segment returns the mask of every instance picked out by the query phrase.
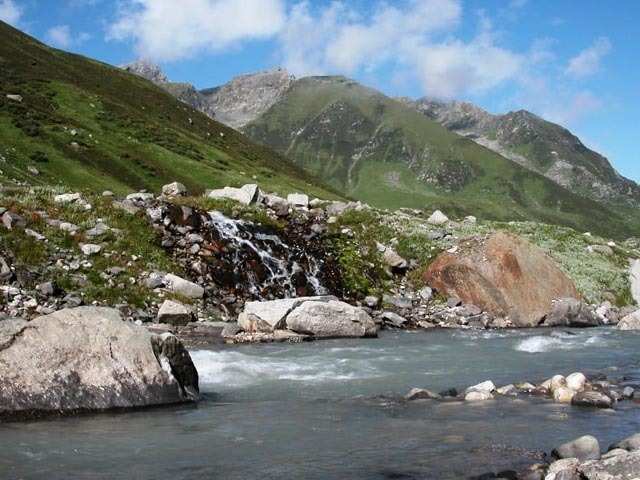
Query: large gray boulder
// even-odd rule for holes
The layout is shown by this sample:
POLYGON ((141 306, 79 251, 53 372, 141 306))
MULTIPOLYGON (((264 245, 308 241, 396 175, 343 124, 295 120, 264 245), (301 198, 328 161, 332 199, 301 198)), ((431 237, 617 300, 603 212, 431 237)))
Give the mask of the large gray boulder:
POLYGON ((239 188, 229 187, 225 187, 222 189, 218 189, 208 192, 207 197, 215 199, 228 199, 233 200, 245 205, 249 205, 258 202, 260 197, 260 191, 257 185, 253 184, 248 184, 239 188))
POLYGON ((552 451, 552 456, 557 459, 561 459, 576 458, 581 461, 592 460, 596 460, 600 459, 600 448, 598 440, 595 437, 587 435, 578 438, 570 442, 562 444, 552 451))
POLYGON ((269 301, 259 301, 247 302, 238 318, 238 324, 241 329, 247 332, 259 332, 270 333, 276 330, 286 328, 286 318, 292 311, 306 301, 311 301, 322 302, 332 300, 337 300, 337 298, 332 296, 318 296, 316 297, 304 297, 281 299, 269 301))
POLYGON ((50 413, 67 413, 150 406, 191 401, 198 399, 198 374, 185 347, 172 334, 153 335, 144 328, 123 321, 116 309, 92 307, 79 307, 60 311, 29 321, 14 319, 0 321, 0 418, 21 418, 50 413))
POLYGON ((563 298, 553 302, 552 310, 545 319, 543 325, 550 327, 593 327, 601 325, 603 323, 588 306, 581 301, 574 298, 563 298))
POLYGON ((344 302, 333 300, 327 301, 307 301, 303 303, 290 313, 285 320, 287 328, 298 333, 311 335, 317 338, 356 337, 368 337, 377 335, 377 327, 374 321, 364 309, 352 306, 344 302))
POLYGON ((617 324, 617 328, 621 330, 640 330, 640 309, 626 316, 617 324))
POLYGON ((203 287, 199 285, 173 274, 168 274, 163 278, 169 289, 175 293, 182 295, 188 298, 197 299, 203 297, 205 291, 203 287))
POLYGON ((620 449, 631 451, 635 451, 640 450, 640 432, 611 445, 609 450, 620 449))

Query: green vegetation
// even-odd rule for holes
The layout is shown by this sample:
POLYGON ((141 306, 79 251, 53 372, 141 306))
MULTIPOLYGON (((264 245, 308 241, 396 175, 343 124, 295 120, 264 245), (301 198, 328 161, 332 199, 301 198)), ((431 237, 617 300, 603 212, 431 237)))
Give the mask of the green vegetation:
POLYGON ((162 184, 180 180, 195 194, 210 188, 258 182, 263 188, 284 194, 300 190, 323 198, 337 198, 341 196, 275 152, 252 143, 246 137, 192 109, 150 82, 121 70, 89 59, 49 48, 0 21, 0 184, 60 185, 75 189, 88 189, 95 192, 108 189, 121 194, 144 189, 158 191, 162 184), (22 102, 6 98, 11 94, 22 95, 22 102), (38 175, 29 170, 37 167, 38 175))
POLYGON ((456 135, 408 106, 342 77, 311 77, 298 80, 284 97, 267 112, 243 129, 250 137, 271 147, 295 160, 299 166, 323 179, 339 191, 377 207, 392 209, 402 207, 440 209, 450 216, 474 215, 483 218, 501 221, 532 221, 569 226, 577 230, 597 232, 619 238, 631 236, 640 231, 640 216, 620 209, 610 209, 595 201, 577 195, 538 174, 532 172, 468 139, 456 135))
POLYGON ((113 207, 110 200, 97 195, 85 196, 94 208, 87 210, 71 205, 54 204, 53 197, 56 192, 49 189, 38 189, 30 191, 19 189, 12 192, 3 192, 0 196, 0 202, 4 207, 28 218, 28 227, 45 236, 47 241, 41 241, 29 236, 21 229, 3 230, 0 240, 0 252, 12 252, 17 270, 36 272, 32 283, 54 280, 57 285, 66 291, 82 291, 86 303, 97 302, 113 305, 125 303, 141 307, 154 298, 154 294, 139 280, 143 273, 156 270, 173 272, 180 275, 182 270, 160 245, 158 238, 145 218, 135 215, 131 215, 113 207), (103 235, 90 239, 83 233, 73 235, 47 223, 46 218, 62 220, 79 226, 84 231, 94 227, 99 218, 111 229, 103 235), (100 244, 107 255, 83 256, 80 250, 80 243, 91 243, 100 244), (64 268, 67 263, 57 264, 51 260, 65 257, 86 260, 90 263, 80 262, 77 271, 64 268), (113 268, 122 268, 122 273, 111 278, 103 274, 113 268))

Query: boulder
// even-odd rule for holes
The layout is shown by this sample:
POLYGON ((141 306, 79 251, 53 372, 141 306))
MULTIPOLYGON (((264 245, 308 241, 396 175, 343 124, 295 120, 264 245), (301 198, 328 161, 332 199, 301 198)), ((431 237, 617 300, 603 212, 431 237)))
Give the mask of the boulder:
POLYGON ((475 305, 498 318, 508 318, 515 327, 535 327, 553 309, 553 301, 560 298, 579 298, 579 294, 574 284, 560 269, 553 260, 537 247, 517 236, 502 232, 498 232, 487 236, 477 237, 461 242, 456 253, 443 252, 431 263, 424 276, 425 282, 444 296, 460 298, 465 304, 475 305))
POLYGON ((260 191, 257 185, 253 184, 247 184, 240 188, 229 187, 225 187, 222 189, 211 190, 207 195, 209 198, 228 199, 233 200, 245 205, 255 204, 260 199, 260 191))
POLYGON ((385 324, 388 324, 396 328, 402 328, 408 321, 407 319, 393 312, 386 311, 382 313, 381 318, 385 324))
POLYGON ((190 307, 178 302, 171 300, 165 300, 159 309, 157 316, 158 323, 174 325, 185 325, 195 320, 195 316, 193 311, 190 307))
POLYGON ((406 400, 411 401, 415 400, 432 399, 439 399, 443 398, 440 395, 430 391, 431 390, 416 388, 412 388, 409 392, 405 397, 406 400))
POLYGON ((609 449, 610 451, 616 449, 622 449, 628 451, 636 451, 640 450, 640 432, 611 445, 609 449))
POLYGON ((492 393, 496 390, 496 386, 491 380, 487 380, 476 385, 468 387, 465 391, 465 393, 475 392, 492 393))
POLYGON ((609 408, 613 405, 613 400, 608 396, 602 392, 594 391, 584 391, 576 393, 576 394, 571 401, 572 405, 589 407, 602 408, 609 408))
POLYGON ((558 403, 571 404, 573 398, 576 394, 575 391, 567 387, 560 387, 552 391, 553 395, 554 401, 559 402, 558 403))
POLYGON ((567 387, 577 392, 582 391, 584 388, 587 382, 586 376, 579 372, 575 372, 566 377, 566 383, 567 387))
POLYGON ((178 294, 183 295, 186 297, 196 299, 204 297, 204 288, 201 286, 173 274, 168 274, 164 277, 164 281, 170 290, 178 294))
POLYGON ((408 267, 408 262, 396 252, 393 248, 389 247, 382 246, 383 261, 386 265, 390 267, 392 271, 400 273, 405 271, 408 267))
POLYGON ((636 305, 640 305, 640 259, 635 259, 630 261, 629 276, 630 285, 631 293, 633 299, 636 305))
POLYGON ((592 460, 586 462, 579 466, 578 470, 580 475, 579 480, 635 480, 640 478, 640 452, 621 452, 620 454, 604 458, 598 461, 592 460))
POLYGON ((581 301, 574 298, 563 298, 553 302, 552 310, 545 319, 543 325, 551 327, 575 327, 579 328, 600 326, 602 322, 594 312, 586 305, 581 301))
POLYGON ((491 400, 495 397, 490 392, 476 391, 471 391, 465 394, 465 401, 472 402, 477 402, 491 400))
POLYGON ((81 307, 62 310, 46 316, 39 317, 29 322, 19 319, 0 321, 0 417, 19 418, 48 413, 67 413, 148 406, 192 401, 198 399, 198 374, 187 351, 173 335, 154 336, 144 328, 123 321, 118 311, 110 308, 81 307))
POLYGON ((185 186, 181 183, 177 182, 173 182, 162 187, 162 194, 169 197, 174 196, 182 196, 187 194, 187 190, 185 186))
POLYGON ((263 201, 266 206, 273 210, 275 214, 279 217, 286 217, 289 213, 289 204, 286 199, 276 195, 272 194, 268 194, 263 196, 263 201))
POLYGON ((64 204, 72 203, 80 201, 82 198, 80 193, 66 193, 68 194, 63 194, 55 195, 54 197, 54 201, 55 203, 64 204))
POLYGON ((259 332, 270 333, 276 330, 286 328, 286 318, 295 308, 307 301, 325 302, 331 300, 337 300, 337 298, 332 296, 318 296, 316 297, 303 297, 273 300, 269 301, 259 301, 247 302, 244 307, 238 318, 238 324, 240 328, 246 332, 259 332))
POLYGON ((600 448, 598 440, 595 437, 587 435, 561 445, 556 448, 552 451, 552 456, 557 459, 564 459, 575 458, 581 461, 592 460, 598 460, 600 457, 600 448))
POLYGON ((428 218, 427 222, 430 224, 435 225, 443 225, 449 222, 449 218, 442 212, 439 210, 437 210, 432 213, 432 215, 428 218))
POLYGON ((333 300, 327 301, 305 301, 287 316, 286 323, 287 327, 294 332, 311 335, 318 338, 357 337, 369 337, 377 335, 377 326, 367 312, 361 308, 352 306, 344 302, 333 300))
POLYGON ((19 215, 11 211, 7 211, 2 214, 2 222, 6 229, 11 230, 15 228, 26 228, 26 220, 19 215))
POLYGON ((640 330, 640 310, 632 313, 626 316, 617 324, 617 328, 621 330, 640 330))
POLYGON ((292 193, 287 196, 287 201, 291 206, 301 208, 307 208, 309 205, 309 198, 306 194, 292 193))

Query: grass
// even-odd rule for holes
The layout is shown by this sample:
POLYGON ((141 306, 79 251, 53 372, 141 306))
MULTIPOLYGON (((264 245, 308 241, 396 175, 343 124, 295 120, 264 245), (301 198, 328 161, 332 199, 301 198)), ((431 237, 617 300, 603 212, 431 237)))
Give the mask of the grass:
POLYGON ((144 274, 155 270, 183 274, 182 269, 159 244, 159 240, 147 220, 140 216, 128 214, 112 206, 110 200, 97 195, 85 194, 84 196, 94 207, 89 211, 70 205, 61 205, 54 202, 53 197, 60 190, 44 189, 5 191, 0 197, 0 204, 26 217, 30 228, 47 237, 47 242, 37 241, 20 230, 3 231, 0 241, 0 248, 4 253, 11 252, 15 257, 15 263, 18 269, 33 270, 40 273, 33 282, 53 280, 66 291, 81 291, 86 303, 96 302, 111 305, 126 303, 142 308, 157 297, 140 280, 144 274), (47 224, 43 215, 32 212, 44 212, 49 218, 63 220, 80 226, 83 231, 93 227, 99 218, 117 232, 110 231, 99 237, 88 239, 84 233, 71 235, 47 224), (60 256, 90 260, 91 266, 82 268, 76 272, 86 277, 86 284, 79 284, 75 275, 56 265, 54 259, 60 256), (80 251, 80 243, 98 243, 104 248, 100 254, 85 258, 80 251), (102 274, 114 266, 125 270, 111 280, 102 274))
POLYGON ((76 55, 49 48, 0 21, 0 153, 6 162, 0 162, 0 184, 60 185, 70 189, 87 189, 97 192, 108 189, 120 194, 145 189, 157 191, 165 183, 181 181, 196 195, 208 188, 259 182, 263 188, 283 194, 300 191, 324 198, 341 198, 340 194, 328 188, 280 155, 265 147, 253 143, 244 136, 192 109, 150 82, 116 68, 76 55), (17 93, 23 96, 23 102, 7 100, 6 93, 17 93), (36 166, 41 175, 32 175, 27 168, 36 166))

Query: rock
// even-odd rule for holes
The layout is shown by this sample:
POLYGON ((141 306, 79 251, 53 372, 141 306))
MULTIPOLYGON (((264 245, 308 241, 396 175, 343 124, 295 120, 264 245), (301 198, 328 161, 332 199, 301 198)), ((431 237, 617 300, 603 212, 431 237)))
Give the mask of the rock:
POLYGON ((154 199, 154 194, 146 192, 135 192, 126 196, 126 200, 130 201, 131 202, 144 203, 154 199))
POLYGON ((415 400, 430 399, 441 399, 440 395, 430 391, 426 389, 414 388, 405 396, 405 400, 411 401, 415 400))
POLYGON ((178 302, 170 300, 165 300, 158 311, 157 318, 158 323, 163 323, 173 325, 185 325, 196 319, 193 311, 190 307, 178 302))
POLYGON ((467 216, 463 219, 463 223, 471 225, 475 225, 477 222, 477 218, 474 216, 467 216))
POLYGON ((565 459, 561 459, 554 462, 549 466, 545 480, 581 480, 577 471, 580 461, 576 458, 567 458, 565 459))
POLYGON ((114 193, 113 192, 109 190, 106 190, 102 192, 102 196, 105 197, 113 197, 114 195, 114 193))
POLYGON ((37 289, 42 295, 46 296, 50 296, 54 294, 56 289, 55 288, 54 284, 51 282, 45 282, 40 284, 39 283, 36 287, 36 291, 37 289))
POLYGON ((5 282, 10 280, 13 276, 13 272, 11 268, 4 258, 0 255, 0 282, 5 282))
POLYGON ((609 408, 613 405, 613 400, 608 396, 603 393, 596 391, 584 391, 582 392, 578 392, 573 398, 571 403, 574 405, 579 406, 602 408, 609 408))
POLYGON ((173 182, 162 187, 162 194, 169 197, 176 196, 183 196, 187 194, 187 188, 181 183, 177 182, 173 182))
POLYGON ((387 312, 382 313, 381 317, 385 324, 389 324, 397 328, 402 328, 408 321, 407 319, 393 312, 387 312))
POLYGON ((47 240, 45 236, 31 229, 26 228, 28 229, 25 229, 25 234, 33 238, 38 241, 42 241, 47 240))
POLYGON ((385 294, 383 297, 383 304, 393 306, 400 309, 410 309, 413 307, 413 303, 411 299, 403 296, 394 296, 385 294))
POLYGON ((633 299, 636 305, 640 305, 640 259, 635 259, 630 261, 629 276, 630 285, 631 293, 633 299))
POLYGON ((566 377, 566 383, 567 387, 577 392, 582 391, 584 388, 587 382, 586 376, 579 372, 575 372, 566 377))
POLYGON ((521 327, 537 326, 553 307, 553 300, 560 298, 580 298, 575 285, 560 269, 553 260, 537 247, 523 239, 508 233, 498 232, 490 235, 476 237, 461 242, 458 251, 455 255, 447 252, 440 254, 430 265, 424 277, 426 283, 443 295, 450 297, 458 297, 466 304, 475 305, 498 318, 508 318, 514 326, 521 327))
POLYGON ((496 391, 499 395, 508 396, 516 396, 518 392, 518 390, 513 384, 509 384, 509 385, 504 386, 497 389, 496 391))
POLYGON ((376 308, 379 304, 380 300, 378 297, 374 296, 368 296, 364 298, 364 303, 367 307, 372 308, 376 308))
POLYGON ((18 228, 18 229, 26 227, 26 220, 19 215, 15 213, 10 211, 5 211, 2 216, 2 222, 6 229, 11 230, 18 228))
POLYGON ((552 451, 552 456, 557 459, 565 459, 574 458, 580 461, 592 460, 596 460, 600 459, 600 447, 598 441, 595 437, 586 435, 570 442, 565 443, 559 446, 552 451))
POLYGON ((23 97, 21 95, 17 94, 7 94, 6 97, 7 99, 20 103, 23 101, 23 97))
POLYGON ((245 332, 260 332, 269 333, 275 330, 286 328, 286 318, 295 308, 307 301, 325 302, 331 300, 337 300, 337 297, 327 296, 319 296, 317 297, 303 297, 283 299, 268 301, 261 301, 247 302, 238 318, 238 324, 245 332))
POLYGON ((449 222, 449 218, 445 215, 439 210, 437 210, 432 213, 432 215, 428 218, 427 222, 430 224, 435 225, 443 225, 449 222))
POLYGON ((552 310, 544 320, 544 326, 554 327, 558 326, 575 327, 594 327, 602 324, 601 320, 597 317, 591 309, 582 302, 574 298, 563 298, 553 302, 552 310))
POLYGON ((204 297, 204 288, 192 282, 173 274, 167 274, 164 278, 165 283, 169 289, 175 293, 182 295, 189 298, 198 299, 204 297))
POLYGON ((637 311, 626 316, 617 324, 617 328, 621 330, 640 330, 640 310, 637 311))
POLYGON ((469 387, 465 390, 465 393, 476 392, 493 393, 496 389, 495 385, 492 381, 488 380, 476 385, 469 387))
POLYGON ((147 288, 152 289, 160 288, 165 286, 165 280, 166 274, 159 272, 151 272, 145 280, 145 284, 147 288))
POLYGON ((80 244, 80 248, 83 254, 89 256, 97 254, 101 252, 102 248, 100 245, 92 244, 80 244))
POLYGON ((575 391, 567 387, 560 387, 552 391, 553 395, 554 401, 559 402, 558 403, 571 404, 573 398, 576 394, 575 391))
POLYGON ((308 301, 303 303, 287 316, 286 323, 287 327, 294 332, 311 335, 318 338, 357 337, 369 337, 377 335, 377 326, 367 312, 360 308, 352 306, 346 303, 334 300, 324 302, 316 301, 308 301))
POLYGON ((0 417, 21 418, 46 413, 69 413, 168 404, 196 400, 198 396, 198 376, 188 353, 177 339, 170 335, 160 337, 154 336, 143 328, 123 321, 116 309, 90 307, 62 310, 27 322, 19 319, 0 322, 0 417))
POLYGON ((554 375, 553 377, 545 382, 540 386, 546 388, 552 392, 560 388, 566 387, 567 385, 565 377, 561 375, 554 375))
POLYGON ((221 336, 226 339, 235 337, 235 336, 241 332, 242 332, 242 328, 236 323, 232 323, 227 325, 222 329, 221 336))
POLYGON ((630 399, 634 398, 635 394, 635 389, 632 387, 628 386, 623 389, 622 394, 623 398, 628 399, 630 399))
POLYGON ((479 391, 471 391, 465 394, 465 401, 471 402, 475 402, 491 400, 495 397, 491 393, 487 392, 479 391))
POLYGON ((207 195, 210 198, 225 198, 233 200, 245 205, 249 205, 258 202, 260 195, 260 191, 257 185, 253 184, 247 184, 240 188, 228 187, 223 187, 225 188, 210 191, 207 195))
POLYGON ((389 247, 386 247, 383 254, 383 262, 392 269, 392 271, 401 273, 405 271, 408 267, 408 262, 397 253, 396 251, 389 247))
POLYGON ((433 290, 429 287, 423 287, 418 293, 419 296, 423 301, 428 302, 433 298, 433 290))
POLYGON ((263 200, 266 206, 273 210, 275 214, 279 217, 284 217, 288 215, 290 206, 286 199, 272 194, 264 195, 263 200))
POLYGON ((41 175, 40 174, 40 172, 36 167, 32 166, 28 166, 27 168, 28 172, 35 176, 41 175))
POLYGON ((610 451, 616 449, 622 449, 628 451, 636 451, 640 450, 640 433, 637 433, 618 442, 611 445, 609 448, 610 451))
POLYGON ((113 207, 120 209, 131 215, 137 214, 141 209, 140 207, 136 206, 134 202, 130 200, 124 200, 120 202, 119 201, 115 201, 112 203, 113 207))
POLYGON ((56 195, 54 197, 54 201, 55 203, 64 204, 73 203, 81 200, 82 198, 80 193, 66 193, 68 194, 64 194, 56 195))
POLYGON ((635 480, 640 478, 640 452, 629 452, 622 454, 613 456, 597 461, 594 460, 586 462, 579 466, 580 480, 635 480))
POLYGON ((292 193, 287 196, 287 202, 294 207, 301 208, 308 208, 309 204, 309 198, 306 194, 292 193))

